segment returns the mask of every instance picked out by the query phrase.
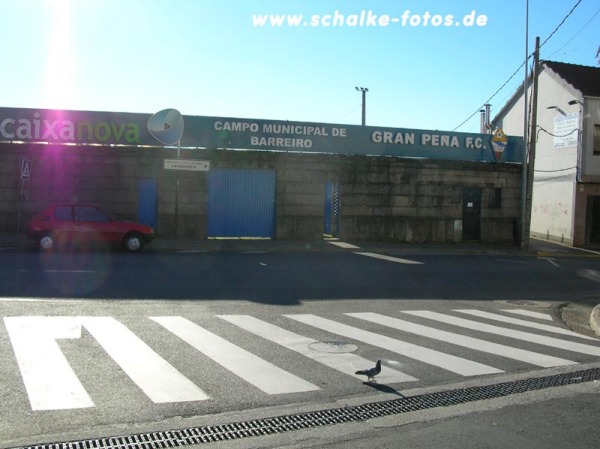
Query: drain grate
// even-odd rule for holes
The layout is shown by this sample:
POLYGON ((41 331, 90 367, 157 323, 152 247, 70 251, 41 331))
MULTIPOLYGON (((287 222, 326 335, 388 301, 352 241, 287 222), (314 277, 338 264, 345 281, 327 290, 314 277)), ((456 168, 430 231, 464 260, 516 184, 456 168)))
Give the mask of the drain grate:
POLYGON ((106 438, 29 446, 21 449, 160 449, 200 444, 287 432, 298 430, 366 420, 374 418, 440 407, 457 405, 475 401, 497 398, 548 388, 588 382, 600 379, 600 367, 576 372, 522 380, 491 385, 454 390, 347 407, 324 410, 213 426, 207 426, 106 438))

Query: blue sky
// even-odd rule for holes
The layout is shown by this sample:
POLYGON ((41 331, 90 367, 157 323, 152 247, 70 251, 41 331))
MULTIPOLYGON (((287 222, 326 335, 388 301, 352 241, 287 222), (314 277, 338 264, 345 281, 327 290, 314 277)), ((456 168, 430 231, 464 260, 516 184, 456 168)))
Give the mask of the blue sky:
MULTIPOLYGON (((353 124, 361 124, 361 95, 354 87, 367 87, 367 125, 407 128, 454 130, 500 88, 523 62, 525 55, 525 0, 106 0, 0 0, 2 57, 0 107, 37 108, 152 113, 165 108, 178 108, 183 114, 353 124), (254 15, 303 15, 300 26, 258 26, 253 23, 254 15), (384 22, 369 26, 358 26, 361 12, 384 22), (473 11, 486 24, 467 26, 473 11), (385 16, 397 20, 384 26, 385 16), (331 23, 337 10, 337 25, 331 23), (309 26, 314 19, 319 26, 309 26)), ((598 67, 596 54, 600 45, 600 4, 597 0, 582 0, 573 13, 543 47, 540 58, 598 67)), ((579 0, 529 0, 529 48, 532 53, 535 37, 546 40, 579 0)), ((491 101, 493 115, 508 99, 523 80, 524 68, 491 101)), ((479 132, 479 114, 476 114, 456 131, 479 132)))

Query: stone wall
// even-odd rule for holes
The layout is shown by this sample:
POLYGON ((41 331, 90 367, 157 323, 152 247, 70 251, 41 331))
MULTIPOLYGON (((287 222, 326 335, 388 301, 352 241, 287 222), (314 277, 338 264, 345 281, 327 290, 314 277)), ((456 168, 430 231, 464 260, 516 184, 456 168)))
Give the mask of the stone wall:
POLYGON ((384 158, 375 160, 366 159, 362 163, 349 165, 342 179, 343 198, 341 234, 349 239, 384 240, 410 242, 444 242, 461 240, 462 202, 463 187, 469 186, 482 188, 481 221, 481 241, 513 241, 513 229, 520 212, 520 175, 516 167, 499 164, 487 164, 464 162, 408 160, 384 158), (489 189, 502 188, 502 204, 500 209, 491 209, 488 204, 489 189))
MULTIPOLYGON (((339 182, 341 190, 340 237, 345 239, 411 242, 455 242, 461 240, 462 200, 463 187, 480 187, 482 191, 481 218, 481 241, 511 241, 520 212, 521 166, 510 164, 423 160, 381 157, 253 151, 215 150, 181 150, 181 158, 209 160, 213 168, 273 169, 276 173, 276 239, 317 239, 323 237, 325 190, 327 182, 339 182), (502 194, 501 208, 491 208, 488 203, 489 190, 500 187, 502 194)), ((0 166, 0 232, 16 232, 21 187, 20 170, 22 158, 32 160, 31 180, 23 181, 22 224, 50 202, 75 201, 100 203, 108 210, 124 218, 137 219, 138 180, 145 178, 156 179, 158 184, 158 235, 197 238, 207 238, 208 173, 163 170, 163 159, 175 157, 175 151, 156 148, 0 144, 2 159, 0 166), (178 216, 175 220, 175 200, 178 179, 178 216)))

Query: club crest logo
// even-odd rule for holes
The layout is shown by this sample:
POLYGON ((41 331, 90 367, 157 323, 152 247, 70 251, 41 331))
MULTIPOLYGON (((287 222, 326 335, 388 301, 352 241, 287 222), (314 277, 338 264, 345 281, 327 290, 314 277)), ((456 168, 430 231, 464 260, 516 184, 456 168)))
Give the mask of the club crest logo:
POLYGON ((496 161, 500 161, 506 148, 507 144, 507 138, 505 132, 501 128, 497 128, 495 131, 491 141, 496 161))

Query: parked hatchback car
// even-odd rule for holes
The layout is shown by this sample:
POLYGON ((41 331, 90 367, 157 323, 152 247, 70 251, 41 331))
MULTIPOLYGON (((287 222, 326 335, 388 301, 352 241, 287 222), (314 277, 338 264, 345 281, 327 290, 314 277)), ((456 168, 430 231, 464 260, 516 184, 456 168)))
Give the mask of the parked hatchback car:
POLYGON ((60 203, 51 205, 34 216, 27 225, 26 233, 29 238, 37 241, 41 249, 46 250, 72 243, 78 243, 101 242, 111 244, 121 245, 127 250, 133 252, 138 251, 155 237, 153 227, 130 221, 124 221, 116 219, 96 205, 85 204, 60 203))

